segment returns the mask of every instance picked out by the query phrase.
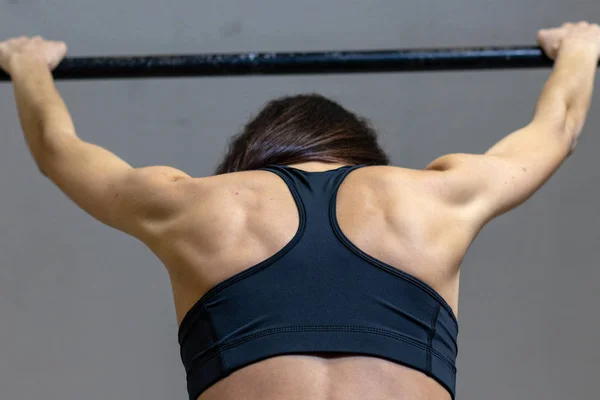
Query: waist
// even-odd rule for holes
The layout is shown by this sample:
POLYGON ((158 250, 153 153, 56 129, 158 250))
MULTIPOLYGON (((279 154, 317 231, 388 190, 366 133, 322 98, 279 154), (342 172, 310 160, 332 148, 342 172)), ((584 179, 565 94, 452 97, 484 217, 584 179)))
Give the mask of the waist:
POLYGON ((418 371, 381 358, 342 353, 328 352, 278 356, 261 361, 243 368, 212 386, 201 395, 197 400, 230 400, 243 398, 247 400, 282 400, 300 398, 309 398, 313 400, 360 400, 371 398, 381 400, 451 400, 449 392, 435 380, 418 371))
POLYGON ((193 362, 188 363, 188 391, 192 400, 197 396, 233 373, 247 366, 276 356, 319 352, 351 354, 378 358, 416 370, 432 378, 454 397, 456 370, 453 359, 433 347, 432 342, 416 340, 401 334, 381 329, 341 326, 299 326, 259 331, 232 341, 223 341, 193 356, 193 362))

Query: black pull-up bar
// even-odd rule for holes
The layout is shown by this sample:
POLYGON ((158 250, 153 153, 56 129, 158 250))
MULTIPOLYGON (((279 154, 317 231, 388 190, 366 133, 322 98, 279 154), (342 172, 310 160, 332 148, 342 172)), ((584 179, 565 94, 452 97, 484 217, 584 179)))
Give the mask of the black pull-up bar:
MULTIPOLYGON (((98 57, 66 58, 54 72, 55 79, 100 79, 211 76, 310 74, 422 71, 466 70, 550 67, 552 62, 539 47, 492 47, 488 48, 452 48, 446 49, 410 50, 349 51, 310 53, 254 53, 232 54, 176 55, 121 57, 98 57)), ((1 73, 0 80, 9 80, 8 75, 1 73)))

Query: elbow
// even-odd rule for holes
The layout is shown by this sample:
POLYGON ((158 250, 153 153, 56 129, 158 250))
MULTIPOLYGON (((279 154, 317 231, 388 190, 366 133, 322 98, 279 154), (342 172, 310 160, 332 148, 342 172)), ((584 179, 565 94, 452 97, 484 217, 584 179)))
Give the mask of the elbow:
POLYGON ((575 151, 576 147, 577 147, 578 139, 577 137, 573 137, 571 141, 567 155, 567 158, 571 156, 575 151))
POLYGON ((578 139, 584 125, 584 119, 575 114, 571 114, 565 116, 559 120, 557 119, 535 120, 531 123, 541 131, 546 132, 546 137, 551 138, 554 143, 559 147, 565 158, 573 154, 577 145, 578 139))
POLYGON ((39 166, 38 167, 38 171, 46 178, 48 178, 48 174, 46 173, 44 169, 39 166))
POLYGON ((571 115, 566 118, 562 134, 565 138, 566 144, 568 147, 568 152, 567 156, 572 155, 577 147, 578 139, 583 129, 585 120, 581 117, 577 115, 571 115))
POLYGON ((48 167, 48 163, 44 161, 44 158, 40 156, 34 156, 34 159, 38 170, 44 177, 49 178, 48 173, 49 168, 48 167))
POLYGON ((571 141, 576 143, 578 137, 583 129, 585 122, 585 117, 582 116, 575 113, 566 116, 563 129, 565 134, 568 136, 571 141))
POLYGON ((48 173, 47 173, 45 168, 39 163, 37 163, 37 167, 39 172, 45 177, 48 178, 48 173))

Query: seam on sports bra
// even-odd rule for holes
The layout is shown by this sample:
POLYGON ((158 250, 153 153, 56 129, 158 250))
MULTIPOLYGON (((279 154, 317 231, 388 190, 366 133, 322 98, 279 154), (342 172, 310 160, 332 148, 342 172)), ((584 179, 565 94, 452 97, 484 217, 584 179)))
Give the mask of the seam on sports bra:
POLYGON ((428 336, 427 355, 427 365, 428 371, 432 372, 432 353, 434 350, 432 345, 433 339, 436 333, 437 321, 440 313, 441 307, 440 303, 438 304, 433 318, 432 319, 430 332, 428 336))
POLYGON ((226 369, 225 368, 223 358, 221 355, 222 350, 221 349, 221 345, 219 337, 217 333, 214 325, 212 321, 212 317, 211 315, 206 308, 206 304, 203 303, 203 307, 206 313, 208 319, 208 323, 210 326, 211 333, 213 340, 213 341, 216 345, 217 351, 218 356, 219 354, 219 360, 221 367, 222 370, 226 369))
POLYGON ((352 170, 345 172, 340 183, 336 188, 330 202, 329 213, 330 223, 337 237, 347 248, 366 261, 379 268, 411 283, 420 288, 440 303, 444 307, 451 317, 454 322, 458 331, 458 321, 452 309, 443 297, 429 285, 423 281, 411 275, 404 271, 395 268, 373 257, 361 250, 348 239, 339 226, 337 222, 336 210, 337 196, 340 187, 346 177, 352 170))
POLYGON ((221 365, 223 368, 223 363, 221 355, 223 349, 219 345, 215 344, 200 358, 204 360, 202 362, 196 361, 195 363, 192 359, 192 365, 186 372, 188 375, 198 368, 200 368, 217 356, 221 357, 221 365))
POLYGON ((215 295, 226 288, 247 277, 258 272, 274 263, 294 248, 304 235, 306 226, 306 215, 305 206, 294 185, 288 182, 286 177, 275 169, 261 168, 261 170, 267 170, 277 175, 286 183, 294 199, 299 215, 299 224, 298 229, 294 237, 280 250, 267 259, 221 282, 210 289, 196 302, 186 314, 181 322, 179 332, 187 331, 183 336, 179 335, 179 340, 180 344, 184 343, 187 337, 195 325, 195 321, 190 322, 188 316, 191 316, 196 309, 202 306, 215 295), (189 327, 185 325, 192 323, 189 327))
MULTIPOLYGON (((441 353, 431 347, 402 334, 377 328, 360 327, 352 326, 293 326, 289 327, 285 327, 268 329, 248 335, 231 342, 224 344, 220 347, 220 351, 225 351, 229 349, 263 337, 285 333, 302 332, 350 332, 372 334, 386 337, 398 340, 417 348, 426 351, 428 355, 433 355, 454 372, 456 372, 456 368, 453 362, 449 360, 441 353)), ((213 354, 207 358, 200 364, 194 365, 190 368, 190 372, 201 367, 218 354, 213 354)), ((360 354, 359 351, 354 354, 360 354)))

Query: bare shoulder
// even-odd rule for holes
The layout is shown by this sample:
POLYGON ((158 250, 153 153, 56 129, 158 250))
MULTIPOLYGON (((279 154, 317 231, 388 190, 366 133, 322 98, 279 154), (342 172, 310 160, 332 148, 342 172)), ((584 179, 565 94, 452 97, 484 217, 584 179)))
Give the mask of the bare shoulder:
POLYGON ((209 213, 213 206, 221 210, 226 206, 233 206, 234 204, 245 203, 246 205, 253 200, 257 199, 257 195, 261 196, 274 187, 274 183, 278 183, 282 180, 275 175, 265 171, 244 171, 211 176, 202 178, 192 179, 184 190, 188 192, 188 197, 193 201, 199 200, 203 205, 203 209, 209 213))
MULTIPOLYGON (((201 190, 207 194, 214 193, 235 188, 250 190, 266 190, 273 183, 278 183, 282 180, 270 172, 253 170, 231 173, 200 178, 190 180, 190 187, 196 186, 196 190, 201 190)), ((353 172, 351 181, 363 183, 382 184, 393 185, 402 181, 411 181, 415 183, 427 184, 431 185, 435 183, 436 174, 431 171, 409 169, 395 166, 367 166, 353 172)))
MULTIPOLYGON (((265 171, 246 171, 198 178, 190 178, 179 182, 171 196, 182 204, 178 207, 182 210, 175 218, 165 222, 159 231, 161 235, 173 235, 175 231, 187 229, 186 224, 203 221, 210 221, 211 227, 225 218, 230 220, 240 214, 241 210, 246 210, 258 205, 260 199, 274 187, 273 182, 277 181, 277 177, 265 171)), ((196 224, 196 226, 208 226, 205 224, 196 224)))
POLYGON ((429 255, 437 254, 436 258, 442 260, 453 260, 446 265, 458 266, 467 249, 479 231, 479 227, 469 218, 467 211, 457 203, 449 200, 448 192, 453 191, 453 183, 448 180, 453 178, 437 171, 411 169, 392 166, 365 167, 362 176, 356 175, 357 180, 363 179, 370 182, 370 191, 374 189, 383 195, 377 196, 387 220, 394 226, 394 231, 401 232, 414 243, 414 248, 420 248, 429 255))
POLYGON ((245 193, 250 190, 253 191, 259 190, 264 188, 271 175, 267 172, 261 171, 245 171, 204 177, 188 179, 178 185, 178 191, 180 196, 190 201, 198 201, 204 204, 208 201, 221 197, 225 193, 230 192, 239 195, 245 193))
POLYGON ((390 195, 409 192, 420 193, 427 195, 433 200, 441 198, 445 187, 447 183, 447 177, 437 171, 412 169, 395 166, 370 166, 357 171, 357 180, 371 183, 387 189, 390 195))
POLYGON ((260 257, 264 246, 269 249, 283 239, 271 238, 278 235, 285 236, 281 232, 289 227, 285 218, 280 218, 276 227, 265 223, 272 220, 274 215, 294 215, 286 211, 294 208, 294 201, 278 176, 265 171, 246 171, 240 172, 190 179, 180 185, 181 192, 178 197, 183 198, 185 203, 180 214, 162 225, 157 229, 152 242, 145 241, 146 245, 153 251, 169 270, 185 277, 184 281, 201 276, 204 283, 213 281, 214 265, 223 266, 216 270, 223 274, 235 269, 238 264, 243 264, 253 256, 260 257), (255 221, 263 221, 258 226, 255 221))
MULTIPOLYGON (((418 204, 422 209, 436 208, 438 216, 442 212, 450 213, 456 209, 448 202, 446 193, 450 187, 447 176, 436 171, 411 169, 394 166, 369 166, 354 171, 342 184, 352 190, 363 190, 378 194, 379 198, 405 208, 412 204, 418 204)), ((265 196, 287 196, 287 191, 281 184, 281 179, 274 174, 264 171, 245 171, 240 172, 190 179, 180 188, 187 193, 184 197, 194 206, 187 210, 207 215, 224 210, 234 210, 238 207, 243 205, 246 209, 263 205, 265 196)))

